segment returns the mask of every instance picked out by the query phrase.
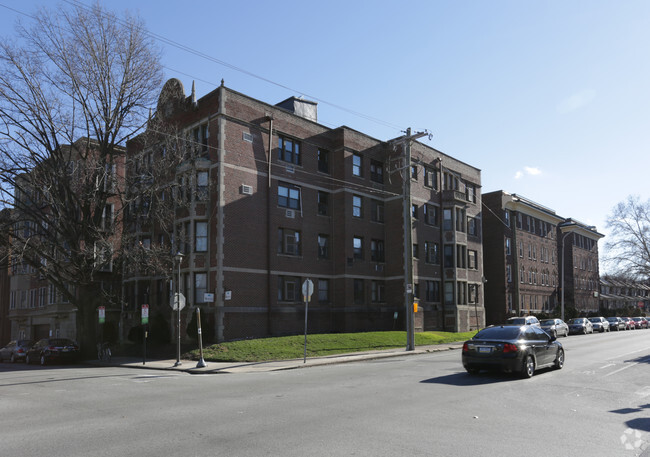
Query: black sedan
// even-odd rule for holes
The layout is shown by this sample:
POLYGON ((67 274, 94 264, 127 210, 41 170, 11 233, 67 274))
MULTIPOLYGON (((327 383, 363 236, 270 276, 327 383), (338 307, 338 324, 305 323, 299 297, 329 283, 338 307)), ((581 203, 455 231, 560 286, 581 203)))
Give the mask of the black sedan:
POLYGON ((58 362, 68 362, 77 361, 80 353, 78 345, 70 339, 64 338, 47 338, 40 340, 30 348, 27 352, 25 360, 27 364, 33 363, 38 361, 42 366, 53 361, 58 362))
POLYGON ((502 325, 504 326, 494 326, 483 329, 472 338, 464 343, 462 353, 462 364, 469 374, 475 374, 484 369, 498 369, 508 372, 516 372, 525 378, 531 378, 537 369, 548 367, 563 368, 565 357, 562 345, 553 337, 537 326, 502 325))

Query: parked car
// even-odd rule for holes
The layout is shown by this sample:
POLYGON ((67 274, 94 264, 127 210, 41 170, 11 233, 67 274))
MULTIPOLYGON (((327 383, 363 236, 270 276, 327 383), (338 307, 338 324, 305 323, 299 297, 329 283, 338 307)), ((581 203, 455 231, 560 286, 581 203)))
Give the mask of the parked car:
POLYGON ((621 319, 625 322, 626 326, 625 330, 631 330, 635 329, 635 324, 633 320, 629 317, 622 317, 621 319))
POLYGON ((79 346, 75 342, 70 339, 64 338, 47 338, 40 340, 31 347, 27 352, 25 361, 28 364, 38 361, 42 366, 53 361, 64 362, 77 361, 80 353, 79 346))
POLYGON ((635 328, 637 329, 648 328, 649 324, 646 318, 644 317, 635 317, 631 319, 635 322, 635 328))
POLYGON ((608 321, 603 317, 591 317, 593 318, 589 318, 589 320, 592 324, 593 328, 593 331, 597 331, 601 333, 610 331, 610 325, 608 321))
POLYGON ((462 362, 464 367, 469 374, 476 374, 483 369, 497 369, 509 372, 516 372, 526 379, 532 377, 536 370, 547 367, 563 368, 565 357, 562 345, 554 338, 539 327, 532 325, 503 325, 488 327, 478 332, 472 339, 465 342, 462 351, 462 362))
POLYGON ((569 328, 567 324, 563 320, 555 318, 556 319, 548 319, 541 321, 540 325, 542 329, 546 331, 549 335, 557 337, 562 336, 566 337, 569 333, 569 328))
POLYGON ((607 320, 609 322, 610 326, 610 330, 616 330, 614 331, 625 330, 626 328, 626 323, 619 317, 608 317, 607 320))
POLYGON ((32 340, 15 340, 8 343, 7 345, 0 349, 0 362, 8 360, 12 363, 25 360, 26 352, 34 343, 32 340))
POLYGON ((522 317, 512 317, 506 320, 508 325, 532 325, 540 327, 540 323, 536 316, 524 316, 522 317))
POLYGON ((569 327, 570 334, 576 334, 583 333, 581 334, 593 333, 593 326, 591 322, 586 318, 574 318, 568 323, 569 327))

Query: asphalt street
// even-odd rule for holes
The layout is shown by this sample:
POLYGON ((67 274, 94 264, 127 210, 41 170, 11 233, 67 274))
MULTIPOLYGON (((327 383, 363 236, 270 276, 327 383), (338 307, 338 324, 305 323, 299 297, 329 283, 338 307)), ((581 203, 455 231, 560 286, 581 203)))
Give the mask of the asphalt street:
POLYGON ((463 371, 458 350, 388 358, 281 371, 193 375, 184 372, 111 367, 71 366, 32 366, 0 364, 0 437, 3 455, 12 456, 216 456, 479 456, 504 456, 539 455, 612 457, 650 455, 650 382, 648 377, 650 358, 650 329, 561 338, 566 350, 566 364, 563 370, 543 370, 527 381, 508 375, 485 373, 471 377, 463 371))

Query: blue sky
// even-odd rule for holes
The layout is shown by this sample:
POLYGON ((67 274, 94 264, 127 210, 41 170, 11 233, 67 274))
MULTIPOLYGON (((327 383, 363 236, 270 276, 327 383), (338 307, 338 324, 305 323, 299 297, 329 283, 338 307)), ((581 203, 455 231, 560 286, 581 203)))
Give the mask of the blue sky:
MULTIPOLYGON (((557 211, 559 215, 597 226, 598 231, 607 234, 605 221, 613 206, 632 193, 648 200, 647 169, 650 162, 650 0, 453 1, 274 1, 221 1, 114 0, 100 2, 113 10, 138 12, 151 31, 214 58, 208 59, 162 44, 167 77, 181 78, 188 92, 195 79, 199 96, 213 90, 223 78, 228 87, 272 104, 296 94, 319 100, 319 122, 331 127, 347 125, 383 141, 399 135, 408 127, 434 133, 429 145, 482 170, 483 191, 503 190, 523 195, 557 211)), ((0 0, 0 35, 11 36, 17 13, 5 7, 31 13, 37 5, 56 6, 58 1, 0 0)))

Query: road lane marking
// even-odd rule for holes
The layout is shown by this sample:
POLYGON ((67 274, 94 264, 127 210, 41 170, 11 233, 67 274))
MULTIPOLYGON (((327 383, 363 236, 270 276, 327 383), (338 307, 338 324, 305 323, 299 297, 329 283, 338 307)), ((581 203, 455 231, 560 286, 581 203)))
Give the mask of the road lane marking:
POLYGON ((619 369, 604 375, 603 377, 608 377, 615 374, 620 372, 626 369, 634 366, 638 364, 638 362, 634 362, 619 369))

